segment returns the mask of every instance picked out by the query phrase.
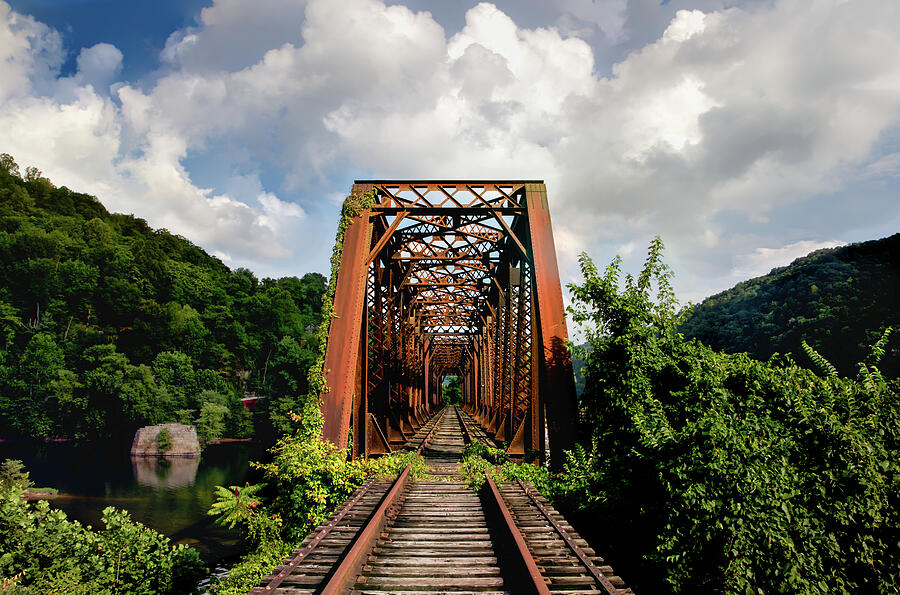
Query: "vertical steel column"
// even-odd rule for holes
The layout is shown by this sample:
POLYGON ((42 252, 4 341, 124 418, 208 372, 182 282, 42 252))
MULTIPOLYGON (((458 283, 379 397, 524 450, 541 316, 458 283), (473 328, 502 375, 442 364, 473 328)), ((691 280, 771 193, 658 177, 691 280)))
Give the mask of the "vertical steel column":
POLYGON ((361 337, 359 343, 359 361, 357 365, 357 376, 356 389, 353 396, 354 401, 351 419, 353 431, 353 439, 351 447, 351 455, 355 458, 361 454, 368 456, 368 437, 367 433, 368 423, 368 365, 369 353, 368 324, 368 305, 363 303, 363 314, 361 318, 361 337))
POLYGON ((559 273, 545 187, 543 184, 526 184, 526 200, 533 258, 537 303, 536 315, 540 326, 541 351, 540 374, 541 398, 547 409, 551 459, 551 466, 555 469, 561 469, 564 463, 563 451, 574 449, 577 412, 573 367, 570 354, 566 346, 568 338, 559 273))
POLYGON ((472 396, 470 406, 473 410, 477 410, 480 405, 481 397, 481 344, 477 342, 474 346, 474 350, 472 364, 472 396))
POLYGON ((540 339, 538 315, 534 293, 532 290, 531 299, 532 324, 531 331, 531 396, 529 416, 530 448, 539 450, 543 460, 544 444, 544 423, 543 408, 540 396, 540 339))
POLYGON ((432 408, 432 400, 433 388, 431 385, 431 379, 432 373, 431 366, 430 341, 426 339, 424 348, 423 365, 423 379, 424 385, 423 402, 425 407, 426 413, 430 415, 432 408))
MULTIPOLYGON (((323 437, 341 448, 347 447, 347 431, 349 427, 354 391, 358 376, 359 356, 367 269, 365 261, 370 248, 372 226, 369 216, 370 211, 366 209, 352 220, 345 232, 334 300, 334 318, 330 322, 324 365, 324 378, 330 390, 319 398, 324 419, 323 437)), ((372 184, 358 184, 353 186, 353 194, 360 195, 372 189, 372 184)))

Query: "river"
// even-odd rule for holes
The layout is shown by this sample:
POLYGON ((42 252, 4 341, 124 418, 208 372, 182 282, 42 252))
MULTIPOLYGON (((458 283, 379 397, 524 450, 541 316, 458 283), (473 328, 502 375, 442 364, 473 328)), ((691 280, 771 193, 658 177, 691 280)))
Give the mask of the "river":
POLYGON ((228 443, 208 445, 200 459, 177 459, 169 461, 153 459, 131 459, 127 449, 111 448, 107 445, 91 444, 24 442, 1 442, 0 447, 0 460, 9 458, 22 460, 35 486, 56 488, 61 495, 50 500, 51 506, 62 509, 71 518, 100 528, 103 508, 112 506, 129 511, 133 519, 170 537, 173 542, 193 546, 211 567, 221 560, 239 553, 237 532, 217 525, 205 514, 213 500, 214 486, 242 485, 251 478, 250 461, 262 458, 262 448, 248 443, 228 443))

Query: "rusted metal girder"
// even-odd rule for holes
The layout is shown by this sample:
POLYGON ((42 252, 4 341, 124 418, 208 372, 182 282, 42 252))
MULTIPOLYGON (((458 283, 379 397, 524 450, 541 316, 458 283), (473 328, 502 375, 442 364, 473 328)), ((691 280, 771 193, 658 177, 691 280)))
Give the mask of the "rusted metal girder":
POLYGON ((563 450, 573 446, 576 408, 571 360, 565 345, 567 334, 545 187, 541 181, 403 181, 377 180, 356 182, 353 194, 375 191, 376 203, 353 220, 345 235, 326 356, 325 375, 330 391, 322 397, 326 439, 344 447, 353 417, 353 453, 372 455, 392 449, 418 428, 440 403, 442 379, 448 375, 462 376, 464 406, 497 440, 509 442, 509 454, 544 453, 545 410, 549 428, 552 463, 561 464, 563 450))
MULTIPOLYGON (((338 272, 337 287, 334 299, 334 311, 336 316, 330 323, 324 366, 325 378, 330 391, 321 396, 324 419, 323 435, 340 448, 347 447, 347 437, 355 394, 361 392, 358 384, 362 321, 366 286, 365 279, 365 259, 370 247, 372 227, 366 210, 351 222, 344 235, 342 256, 338 272)), ((356 185, 353 194, 363 194, 371 188, 364 185, 356 185)))
POLYGON ((548 415, 548 430, 551 447, 551 464, 560 471, 563 464, 563 452, 575 448, 574 424, 577 417, 574 376, 571 355, 566 345, 568 338, 561 288, 546 191, 544 184, 527 184, 526 189, 526 199, 535 271, 535 284, 540 313, 539 317, 541 356, 540 393, 544 398, 548 415))

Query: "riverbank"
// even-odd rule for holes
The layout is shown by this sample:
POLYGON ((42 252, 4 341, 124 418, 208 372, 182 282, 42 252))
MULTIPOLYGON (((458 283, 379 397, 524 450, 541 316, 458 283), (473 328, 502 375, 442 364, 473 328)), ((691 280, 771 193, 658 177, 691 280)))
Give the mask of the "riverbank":
POLYGON ((38 488, 32 487, 24 490, 23 497, 25 500, 48 499, 53 499, 67 496, 65 494, 61 494, 54 488, 43 488, 45 487, 38 488))
POLYGON ((208 446, 199 458, 171 460, 153 458, 131 459, 126 449, 116 449, 98 443, 7 440, 0 442, 0 459, 17 459, 23 462, 32 482, 39 486, 57 490, 56 494, 33 488, 29 489, 28 498, 51 500, 51 507, 62 509, 69 518, 94 527, 102 527, 102 510, 109 506, 128 511, 132 519, 160 532, 177 544, 184 544, 196 548, 208 566, 214 567, 240 553, 239 533, 215 524, 206 513, 213 501, 215 485, 243 485, 256 479, 248 463, 263 458, 265 446, 251 442, 231 440, 208 446))

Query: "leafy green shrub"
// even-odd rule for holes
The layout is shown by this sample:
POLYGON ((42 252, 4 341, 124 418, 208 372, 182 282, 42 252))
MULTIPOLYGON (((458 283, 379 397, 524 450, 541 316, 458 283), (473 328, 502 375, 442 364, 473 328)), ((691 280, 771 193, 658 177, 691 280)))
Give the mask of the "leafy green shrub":
POLYGON ((257 586, 261 579, 269 573, 296 549, 293 545, 280 542, 276 544, 270 544, 265 548, 259 548, 243 556, 240 562, 230 568, 227 576, 214 582, 210 587, 210 592, 219 595, 246 595, 252 587, 257 586))
POLYGON ((496 468, 498 473, 499 481, 514 481, 519 480, 533 484, 536 489, 544 494, 552 494, 552 490, 551 486, 554 480, 546 467, 525 462, 521 463, 507 461, 496 468))
POLYGON ((263 472, 274 494, 270 509, 281 516, 285 529, 285 538, 289 541, 300 541, 317 525, 325 521, 330 511, 344 500, 369 477, 394 475, 408 464, 414 464, 414 476, 424 471, 424 461, 421 456, 410 453, 399 453, 375 459, 365 460, 361 458, 348 460, 347 451, 338 449, 317 435, 305 438, 293 437, 282 439, 269 451, 274 455, 271 463, 255 465, 263 472))
POLYGON ((394 477, 407 466, 411 465, 411 475, 414 479, 423 476, 425 468, 424 458, 414 453, 395 453, 375 459, 349 459, 347 450, 338 449, 317 435, 304 436, 299 435, 281 439, 270 451, 273 456, 271 463, 253 464, 264 472, 265 484, 223 487, 217 486, 217 499, 208 514, 219 517, 219 521, 230 526, 241 526, 255 550, 249 553, 216 588, 217 593, 245 593, 279 562, 282 556, 272 556, 270 551, 290 552, 318 525, 326 521, 331 512, 368 479, 374 477, 394 477), (263 507, 261 494, 269 493, 270 501, 263 507))
POLYGON ((878 348, 856 379, 819 375, 782 356, 765 363, 745 356, 718 353, 676 333, 677 307, 669 282, 671 273, 661 260, 662 243, 656 238, 639 277, 626 276, 621 284, 618 258, 601 275, 585 255, 581 259, 584 284, 572 286, 576 320, 585 324, 592 351, 587 359, 585 392, 582 398, 583 426, 589 447, 570 456, 568 482, 555 484, 558 503, 586 514, 590 524, 605 526, 598 545, 622 561, 641 561, 632 571, 647 591, 757 593, 895 592, 900 580, 900 552, 896 532, 900 522, 900 402, 896 384, 887 384, 877 370, 878 348))
POLYGON ((463 477, 476 491, 481 489, 485 481, 485 476, 489 476, 496 482, 500 482, 520 480, 531 483, 540 491, 549 497, 552 493, 551 486, 552 479, 546 467, 541 466, 530 463, 521 463, 510 461, 507 453, 504 449, 490 447, 476 439, 464 447, 461 461, 460 472, 463 477))
POLYGON ((157 447, 159 451, 165 453, 172 449, 174 445, 172 439, 171 435, 168 428, 164 427, 160 429, 157 435, 156 442, 157 440, 157 447))
POLYGON ((225 428, 225 420, 229 413, 229 409, 224 405, 213 402, 206 402, 201 405, 200 413, 195 423, 197 431, 198 437, 204 444, 221 437, 225 428))
POLYGON ((27 489, 33 485, 30 479, 29 474, 25 469, 21 460, 13 459, 6 459, 0 466, 0 490, 27 489))
POLYGON ((52 509, 45 500, 33 504, 23 500, 20 487, 0 489, 0 582, 9 582, 30 592, 43 593, 122 593, 146 594, 195 592, 197 583, 206 571, 196 551, 185 546, 171 546, 168 538, 130 519, 128 513, 109 507, 104 510, 102 519, 105 529, 97 531, 68 519, 62 511, 52 509))
POLYGON ((469 454, 468 456, 464 456, 461 461, 459 471, 462 476, 475 491, 479 491, 485 483, 485 475, 493 473, 493 465, 486 459, 474 454, 469 454))
POLYGON ((509 457, 507 453, 504 449, 491 447, 476 439, 475 439, 463 448, 463 459, 471 457, 480 457, 488 461, 493 464, 500 464, 509 461, 509 457))

